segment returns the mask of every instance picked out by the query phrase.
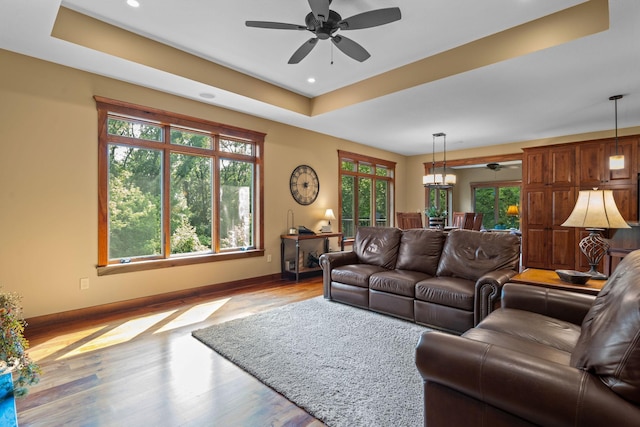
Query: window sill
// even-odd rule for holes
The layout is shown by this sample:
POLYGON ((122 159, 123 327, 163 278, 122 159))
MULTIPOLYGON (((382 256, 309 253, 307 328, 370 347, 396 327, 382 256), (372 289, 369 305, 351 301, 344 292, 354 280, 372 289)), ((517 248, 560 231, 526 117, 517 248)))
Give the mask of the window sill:
POLYGON ((229 252, 185 257, 179 257, 167 259, 144 261, 122 264, 113 264, 106 266, 97 266, 97 275, 102 276, 164 268, 214 262, 248 258, 255 257, 264 256, 264 249, 253 249, 253 250, 229 252))

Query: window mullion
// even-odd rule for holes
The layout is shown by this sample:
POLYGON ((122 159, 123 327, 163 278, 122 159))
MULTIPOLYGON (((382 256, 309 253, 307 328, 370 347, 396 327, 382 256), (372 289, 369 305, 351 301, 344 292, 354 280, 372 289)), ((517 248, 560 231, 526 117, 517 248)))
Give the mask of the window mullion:
POLYGON ((164 140, 162 170, 163 183, 162 196, 162 230, 163 258, 169 258, 171 255, 171 196, 170 198, 171 191, 170 184, 171 172, 170 163, 171 155, 170 126, 164 126, 164 140))
MULTIPOLYGON (((213 205, 212 216, 212 250, 216 253, 220 253, 221 249, 220 238, 220 203, 221 190, 220 181, 220 158, 217 154, 212 157, 213 171, 212 169, 213 177, 213 183, 212 188, 213 194, 212 201, 213 205)), ((217 142, 216 143, 216 147, 218 147, 217 142)))

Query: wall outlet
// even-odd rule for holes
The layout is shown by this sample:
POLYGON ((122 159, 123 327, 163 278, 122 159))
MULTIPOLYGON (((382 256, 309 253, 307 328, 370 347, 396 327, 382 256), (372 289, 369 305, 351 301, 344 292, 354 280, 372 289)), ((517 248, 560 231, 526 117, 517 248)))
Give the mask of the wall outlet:
POLYGON ((87 278, 81 278, 80 281, 80 290, 88 290, 90 286, 89 283, 89 279, 87 278))
POLYGON ((267 256, 267 262, 270 262, 268 263, 272 262, 272 256, 273 255, 269 254, 267 256))

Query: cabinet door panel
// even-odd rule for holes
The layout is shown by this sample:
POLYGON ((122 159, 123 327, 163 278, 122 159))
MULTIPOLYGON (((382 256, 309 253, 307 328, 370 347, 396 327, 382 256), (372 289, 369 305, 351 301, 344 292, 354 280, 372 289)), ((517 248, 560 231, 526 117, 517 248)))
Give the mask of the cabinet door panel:
MULTIPOLYGON (((618 170, 608 170, 608 161, 605 163, 608 176, 608 180, 610 184, 619 183, 627 183, 632 184, 635 179, 636 172, 632 158, 635 159, 637 155, 637 141, 634 137, 633 139, 620 139, 618 142, 618 154, 624 155, 625 159, 625 168, 618 170)), ((616 152, 616 145, 614 139, 606 144, 607 148, 608 156, 614 155, 616 152)))
POLYGON ((578 148, 579 182, 582 187, 590 186, 597 187, 601 186, 604 182, 604 164, 605 152, 603 146, 600 142, 595 143, 590 143, 580 144, 578 148))
POLYGON ((523 165, 523 182, 527 185, 544 185, 548 182, 546 173, 548 170, 548 154, 547 150, 539 150, 537 151, 525 151, 523 165))
POLYGON ((547 226, 549 214, 549 205, 545 203, 547 189, 540 189, 538 190, 529 190, 524 193, 523 198, 526 208, 524 211, 525 218, 521 218, 528 227, 543 228, 547 226))
POLYGON ((551 206, 546 208, 550 211, 552 217, 551 220, 551 225, 555 227, 560 226, 570 215, 575 205, 576 199, 576 195, 575 188, 571 188, 555 189, 551 190, 551 206))
POLYGON ((526 234, 526 238, 522 241, 527 243, 523 250, 523 266, 530 268, 547 268, 548 263, 547 259, 548 259, 547 247, 546 242, 547 230, 538 228, 530 228, 526 234))
POLYGON ((573 269, 575 264, 575 253, 574 242, 575 230, 572 228, 565 228, 552 229, 551 234, 550 263, 549 268, 554 269, 573 269))
POLYGON ((548 183, 554 185, 575 185, 575 172, 576 164, 575 149, 572 145, 568 147, 557 147, 550 150, 550 167, 551 175, 548 183))
POLYGON ((637 221, 638 215, 637 187, 634 185, 630 185, 626 186, 618 186, 609 188, 612 190, 613 196, 619 211, 623 218, 627 221, 637 221))

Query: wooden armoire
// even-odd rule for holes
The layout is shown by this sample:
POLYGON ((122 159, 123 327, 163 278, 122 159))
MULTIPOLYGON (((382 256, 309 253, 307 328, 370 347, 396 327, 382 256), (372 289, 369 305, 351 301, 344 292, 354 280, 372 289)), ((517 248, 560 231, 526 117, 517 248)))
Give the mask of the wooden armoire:
POLYGON ((540 147, 524 148, 522 171, 523 178, 521 195, 522 265, 529 268, 585 270, 589 267, 584 256, 578 246, 579 241, 589 233, 584 230, 561 226, 573 209, 580 190, 587 190, 595 188, 612 190, 617 205, 623 217, 628 221, 638 221, 638 145, 640 141, 640 135, 619 137, 617 152, 625 155, 625 168, 620 170, 609 170, 608 159, 610 155, 615 153, 616 146, 614 138, 540 147))

